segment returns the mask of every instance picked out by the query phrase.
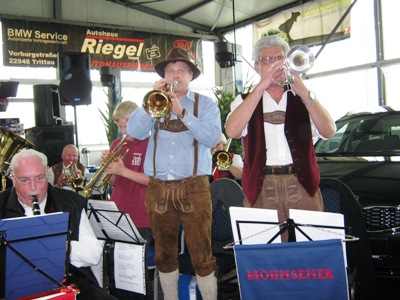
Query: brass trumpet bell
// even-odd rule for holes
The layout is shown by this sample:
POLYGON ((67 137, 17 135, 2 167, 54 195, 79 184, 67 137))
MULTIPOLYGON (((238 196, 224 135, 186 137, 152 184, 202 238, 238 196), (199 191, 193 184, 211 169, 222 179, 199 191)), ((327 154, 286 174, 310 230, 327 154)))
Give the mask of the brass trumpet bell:
POLYGON ((171 99, 167 93, 163 91, 159 90, 154 90, 149 92, 145 95, 143 103, 145 111, 150 115, 155 118, 160 118, 169 115, 172 109, 172 103, 171 99))
POLYGON ((286 63, 288 68, 289 68, 290 72, 298 74, 303 74, 310 70, 313 65, 315 61, 315 57, 311 51, 307 46, 303 45, 299 45, 294 47, 289 50, 286 63))
POLYGON ((315 57, 311 50, 307 46, 303 45, 298 45, 291 48, 287 54, 287 56, 284 67, 285 72, 286 76, 285 80, 279 82, 279 86, 284 86, 289 85, 294 83, 293 77, 291 73, 299 74, 300 75, 305 73, 312 68, 315 61, 315 57))
POLYGON ((217 167, 222 170, 226 170, 229 169, 229 168, 232 163, 232 158, 230 154, 226 151, 222 150, 215 152, 212 157, 213 164, 217 167))
POLYGON ((172 101, 170 97, 167 93, 170 91, 173 92, 175 89, 178 83, 177 81, 174 81, 173 84, 165 84, 164 90, 154 90, 149 92, 144 96, 143 103, 144 108, 146 112, 150 115, 155 118, 168 117, 172 110, 172 101))

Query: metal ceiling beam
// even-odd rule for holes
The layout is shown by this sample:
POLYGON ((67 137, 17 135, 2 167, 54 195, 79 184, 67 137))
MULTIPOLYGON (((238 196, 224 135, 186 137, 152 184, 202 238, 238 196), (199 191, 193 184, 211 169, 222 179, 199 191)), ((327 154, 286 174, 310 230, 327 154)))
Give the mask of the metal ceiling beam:
MULTIPOLYGON (((170 21, 193 28, 195 32, 196 31, 207 32, 211 29, 207 26, 186 20, 180 17, 182 13, 177 14, 176 16, 161 12, 162 11, 155 10, 142 5, 133 3, 128 0, 105 0, 114 3, 120 5, 142 12, 170 21)), ((211 1, 207 0, 200 4, 203 5, 211 1)), ((187 11, 189 12, 192 10, 188 9, 187 11)))

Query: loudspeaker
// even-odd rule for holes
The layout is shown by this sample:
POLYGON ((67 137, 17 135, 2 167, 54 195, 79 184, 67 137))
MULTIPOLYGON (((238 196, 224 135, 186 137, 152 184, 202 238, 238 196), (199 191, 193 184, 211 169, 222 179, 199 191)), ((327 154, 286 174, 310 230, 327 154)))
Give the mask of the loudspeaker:
POLYGON ((228 68, 234 66, 236 62, 234 47, 234 45, 230 43, 226 42, 217 42, 215 45, 216 53, 215 58, 221 68, 228 68))
POLYGON ((74 125, 61 125, 59 126, 48 126, 42 127, 42 126, 25 129, 25 138, 34 144, 36 150, 46 155, 48 159, 48 165, 51 166, 58 163, 62 161, 61 156, 64 146, 68 144, 74 144, 74 125))
POLYGON ((36 126, 42 126, 57 125, 62 118, 65 118, 65 114, 62 108, 60 108, 60 104, 58 86, 50 84, 44 84, 42 85, 34 85, 33 88, 34 100, 35 116, 35 120, 36 126))
POLYGON ((92 83, 90 79, 90 53, 72 52, 61 52, 57 54, 57 64, 59 84, 60 100, 60 105, 87 105, 91 104, 91 99, 92 83))

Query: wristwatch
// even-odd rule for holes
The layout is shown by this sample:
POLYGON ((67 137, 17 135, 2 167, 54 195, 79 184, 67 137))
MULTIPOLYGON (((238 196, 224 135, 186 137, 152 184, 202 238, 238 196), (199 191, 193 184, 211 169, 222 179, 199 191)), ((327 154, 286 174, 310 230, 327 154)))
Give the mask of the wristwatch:
POLYGON ((180 121, 181 120, 185 117, 186 110, 184 107, 182 111, 179 115, 178 113, 177 117, 180 121))
POLYGON ((316 96, 314 92, 310 91, 309 92, 309 98, 307 100, 303 101, 302 100, 303 104, 307 105, 311 104, 315 99, 316 101, 316 96))

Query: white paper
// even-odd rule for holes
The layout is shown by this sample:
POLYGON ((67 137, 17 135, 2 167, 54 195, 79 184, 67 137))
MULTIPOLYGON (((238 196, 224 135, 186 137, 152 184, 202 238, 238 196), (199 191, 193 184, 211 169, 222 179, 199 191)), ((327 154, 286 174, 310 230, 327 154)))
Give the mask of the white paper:
POLYGON ((145 278, 145 265, 144 261, 145 257, 145 245, 140 245, 125 243, 116 242, 114 250, 114 261, 115 283, 116 288, 146 295, 145 278))
MULTIPOLYGON (((295 224, 302 230, 313 240, 340 239, 345 239, 344 220, 343 214, 326 212, 304 210, 290 209, 289 214, 290 218, 294 220, 295 224), (326 228, 330 226, 337 227, 342 227, 343 229, 326 228), (313 227, 311 225, 324 226, 323 228, 313 227), (298 226, 302 224, 306 225, 308 226, 298 226)), ((296 230, 296 240, 299 241, 309 241, 300 231, 296 230)))
MULTIPOLYGON (((234 240, 236 244, 265 244, 269 242, 274 235, 278 233, 280 229, 278 225, 278 215, 276 210, 256 208, 238 207, 231 206, 229 209, 234 240), (250 221, 250 223, 243 223, 243 221, 250 221), (273 223, 275 224, 265 224, 265 222, 273 223)), ((271 243, 277 243, 281 242, 281 237, 279 234, 271 243)))
MULTIPOLYGON (((309 236, 313 241, 317 240, 338 239, 345 240, 344 218, 344 214, 337 213, 314 211, 304 210, 290 209, 289 214, 290 218, 294 220, 295 224, 309 236), (342 227, 343 229, 328 228, 329 226, 338 227, 342 227), (323 228, 313 227, 313 225, 324 226, 323 228), (301 226, 301 224, 305 225, 307 226, 301 226)), ((309 241, 309 239, 303 235, 300 231, 296 229, 295 231, 296 237, 296 241, 309 241)), ((343 249, 343 253, 346 254, 346 247, 345 243, 342 243, 343 249)), ((347 259, 345 254, 344 257, 345 264, 347 267, 347 259)))
POLYGON ((88 216, 94 232, 98 239, 107 239, 107 237, 113 240, 124 242, 142 243, 146 242, 140 234, 130 217, 129 214, 120 212, 113 201, 97 200, 92 200, 88 200, 88 216), (93 207, 94 211, 91 210, 93 207))
MULTIPOLYGON (((104 273, 103 262, 104 257, 104 253, 103 253, 98 264, 90 267, 100 287, 103 288, 104 273)), ((104 242, 103 240, 102 247, 104 249, 105 240, 104 242)))

